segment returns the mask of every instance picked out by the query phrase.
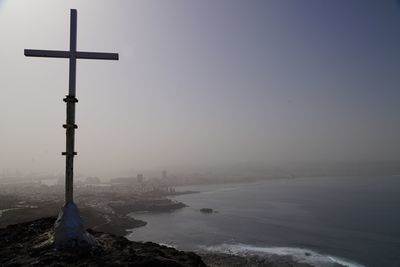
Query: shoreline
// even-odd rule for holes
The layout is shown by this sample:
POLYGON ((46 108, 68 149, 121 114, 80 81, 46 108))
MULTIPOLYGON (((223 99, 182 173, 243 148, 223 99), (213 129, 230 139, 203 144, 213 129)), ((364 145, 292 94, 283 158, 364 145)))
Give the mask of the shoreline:
MULTIPOLYGON (((171 212, 188 206, 183 203, 167 198, 155 198, 153 199, 145 199, 129 201, 118 204, 109 204, 107 209, 97 206, 80 205, 80 214, 85 224, 85 227, 93 229, 97 231, 108 232, 120 236, 125 236, 129 234, 132 229, 145 226, 147 222, 136 219, 130 214, 136 212, 143 212, 158 213, 171 212)), ((0 228, 19 223, 27 222, 45 217, 57 217, 62 206, 62 202, 36 202, 34 206, 14 207, 5 208, 0 210, 0 228)), ((187 192, 177 193, 177 195, 183 194, 194 193, 195 192, 187 192)))
POLYGON ((215 253, 196 252, 202 259, 206 263, 208 267, 241 267, 245 266, 258 267, 315 267, 319 266, 328 267, 349 267, 349 265, 345 265, 338 263, 334 261, 322 263, 324 264, 322 265, 319 263, 310 263, 299 260, 294 257, 290 255, 270 255, 266 256, 252 255, 236 255, 224 253, 215 253))
MULTIPOLYGON (((296 262, 292 257, 288 256, 279 256, 268 258, 264 258, 257 256, 242 256, 223 253, 200 253, 196 252, 209 267, 241 267, 243 266, 260 267, 316 267, 309 264, 296 262)), ((336 266, 339 267, 345 267, 343 266, 336 266)))
POLYGON ((204 247, 199 250, 193 250, 198 254, 199 254, 207 265, 211 267, 226 267, 230 266, 235 267, 243 266, 264 267, 276 266, 311 267, 366 267, 350 260, 328 255, 321 254, 315 251, 309 249, 290 247, 256 247, 251 245, 239 244, 233 245, 223 244, 225 245, 204 247))

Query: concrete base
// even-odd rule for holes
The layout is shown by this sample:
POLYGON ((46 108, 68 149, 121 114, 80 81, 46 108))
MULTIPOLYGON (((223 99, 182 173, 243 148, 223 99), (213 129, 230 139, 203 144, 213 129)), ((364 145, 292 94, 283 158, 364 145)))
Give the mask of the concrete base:
POLYGON ((57 249, 67 248, 86 247, 90 247, 98 245, 98 244, 94 237, 89 234, 85 229, 77 207, 73 202, 69 202, 64 205, 60 213, 55 224, 54 242, 57 249))

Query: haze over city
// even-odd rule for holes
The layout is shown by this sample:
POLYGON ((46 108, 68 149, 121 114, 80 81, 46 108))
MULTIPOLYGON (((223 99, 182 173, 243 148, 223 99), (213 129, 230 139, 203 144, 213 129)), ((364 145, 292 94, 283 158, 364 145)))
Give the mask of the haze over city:
POLYGON ((187 169, 196 170, 213 166, 243 164, 268 164, 284 166, 292 162, 400 161, 399 89, 400 48, 400 10, 397 1, 281 1, 104 1, 0 0, 0 71, 1 105, 0 175, 63 174, 64 130, 61 126, 65 119, 65 107, 61 100, 67 93, 68 61, 59 59, 24 58, 23 48, 64 50, 68 48, 69 19, 65 12, 72 5, 79 9, 78 50, 119 51, 120 62, 77 60, 77 95, 79 102, 77 109, 76 174, 106 177, 135 174, 138 170, 187 169))

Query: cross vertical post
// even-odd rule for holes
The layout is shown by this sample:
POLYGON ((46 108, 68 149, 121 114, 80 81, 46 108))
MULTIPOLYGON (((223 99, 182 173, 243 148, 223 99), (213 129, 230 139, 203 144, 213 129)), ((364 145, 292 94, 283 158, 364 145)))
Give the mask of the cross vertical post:
POLYGON ((66 103, 66 123, 64 126, 66 129, 66 154, 65 152, 66 159, 65 182, 65 203, 73 202, 73 178, 74 160, 74 156, 76 153, 74 149, 75 128, 77 128, 75 121, 75 105, 77 101, 76 96, 76 57, 77 35, 77 14, 76 10, 71 10, 70 27, 70 44, 69 67, 69 94, 64 100, 66 103))
POLYGON ((76 60, 77 38, 77 11, 73 9, 71 10, 70 25, 70 41, 69 70, 69 92, 70 96, 74 96, 75 98, 76 90, 76 60))

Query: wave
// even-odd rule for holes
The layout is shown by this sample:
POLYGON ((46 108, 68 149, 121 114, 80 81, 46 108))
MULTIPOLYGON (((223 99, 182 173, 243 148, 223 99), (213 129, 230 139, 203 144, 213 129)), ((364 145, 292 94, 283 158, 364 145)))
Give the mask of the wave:
POLYGON ((176 245, 174 245, 167 243, 159 243, 159 245, 171 248, 175 248, 176 249, 177 248, 176 245))
POLYGON ((346 266, 351 267, 365 267, 365 266, 358 263, 353 262, 346 259, 343 259, 338 257, 328 256, 333 262, 346 266))
POLYGON ((211 252, 223 253, 228 254, 240 256, 262 256, 266 257, 274 255, 283 256, 289 256, 299 263, 306 263, 316 267, 331 267, 339 265, 349 267, 366 267, 358 263, 353 262, 349 260, 333 256, 328 255, 324 255, 309 249, 289 247, 259 247, 250 245, 242 244, 223 244, 218 246, 201 247, 201 249, 211 252))

